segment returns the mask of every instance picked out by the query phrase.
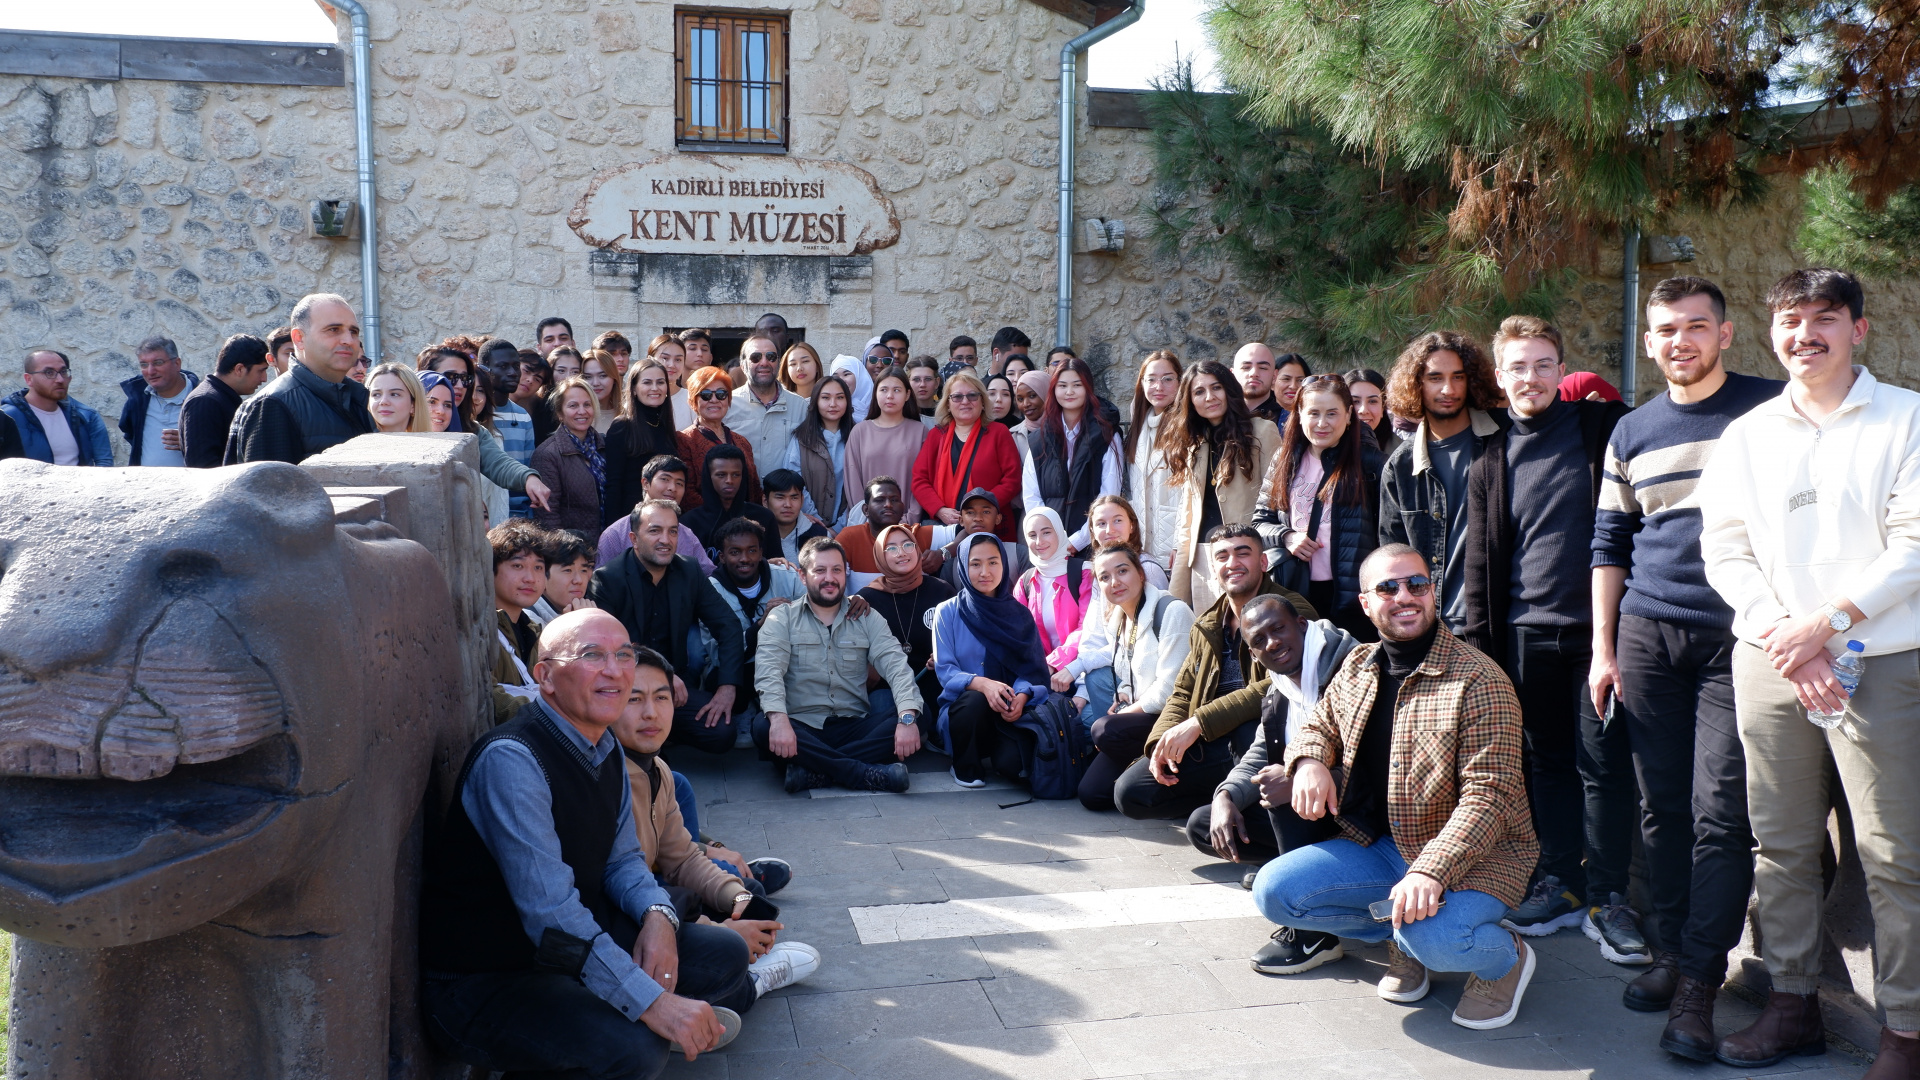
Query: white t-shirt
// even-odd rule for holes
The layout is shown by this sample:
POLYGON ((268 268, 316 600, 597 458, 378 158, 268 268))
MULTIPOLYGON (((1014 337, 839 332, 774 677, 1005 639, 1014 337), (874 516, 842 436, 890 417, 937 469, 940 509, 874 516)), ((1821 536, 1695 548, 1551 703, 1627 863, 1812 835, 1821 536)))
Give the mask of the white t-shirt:
POLYGON ((51 449, 54 465, 79 465, 79 450, 76 438, 67 421, 63 410, 57 407, 50 411, 44 411, 28 403, 36 414, 51 449))

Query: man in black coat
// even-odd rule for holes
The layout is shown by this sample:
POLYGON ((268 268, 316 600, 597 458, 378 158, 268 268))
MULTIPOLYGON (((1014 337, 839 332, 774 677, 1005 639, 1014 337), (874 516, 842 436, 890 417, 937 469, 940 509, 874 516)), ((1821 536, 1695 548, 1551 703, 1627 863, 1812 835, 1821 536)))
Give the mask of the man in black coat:
POLYGON ((644 645, 667 657, 677 672, 686 672, 691 684, 676 675, 674 685, 676 705, 671 742, 684 743, 711 753, 723 753, 735 746, 736 728, 733 713, 743 679, 744 653, 742 627, 728 605, 693 560, 677 554, 680 519, 676 503, 652 498, 635 507, 632 516, 632 547, 613 562, 595 571, 586 595, 600 608, 619 618, 636 644, 644 645), (696 621, 707 631, 702 640, 716 655, 709 657, 692 657, 689 636, 696 621), (710 665, 712 674, 703 678, 700 671, 710 665))
POLYGON ((270 353, 266 342, 250 333, 231 336, 222 346, 217 357, 215 373, 191 392, 182 406, 179 428, 182 452, 188 468, 215 468, 222 464, 234 417, 244 399, 259 389, 273 374, 270 353))
POLYGON ((312 294, 299 301, 292 311, 293 335, 298 355, 287 371, 241 406, 234 419, 224 458, 225 465, 268 460, 296 464, 341 442, 376 430, 364 386, 347 377, 362 355, 360 322, 347 300, 335 294, 312 294))
POLYGON ((25 456, 24 443, 17 427, 4 412, 0 412, 0 460, 25 456))
POLYGON ((1650 963, 1651 955, 1626 900, 1632 837, 1638 823, 1639 796, 1625 723, 1607 725, 1595 711, 1587 683, 1592 653, 1591 547, 1609 437, 1628 407, 1618 402, 1561 400, 1558 387, 1565 374, 1560 334, 1552 325, 1532 316, 1514 316, 1503 322, 1492 343, 1496 374, 1509 402, 1510 427, 1490 441, 1468 472, 1464 639, 1505 666, 1519 697, 1530 778, 1531 806, 1540 843, 1540 863, 1528 898, 1508 915, 1504 925, 1530 937, 1585 923, 1593 937, 1602 925, 1632 928, 1623 938, 1609 930, 1609 942, 1630 963, 1650 963))

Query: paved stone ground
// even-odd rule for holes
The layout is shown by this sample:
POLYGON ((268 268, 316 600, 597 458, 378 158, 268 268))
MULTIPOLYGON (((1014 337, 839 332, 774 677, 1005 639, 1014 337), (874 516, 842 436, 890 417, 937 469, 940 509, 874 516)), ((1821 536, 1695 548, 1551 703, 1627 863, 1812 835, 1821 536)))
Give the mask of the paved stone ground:
MULTIPOLYGON (((1246 959, 1268 936, 1271 926, 1255 916, 862 944, 850 908, 1162 886, 1238 890, 1239 870, 1193 851, 1171 826, 1087 812, 1074 801, 998 807, 1025 796, 1011 791, 949 791, 945 759, 924 753, 914 759, 915 793, 827 798, 786 795, 750 750, 737 750, 721 759, 681 751, 674 760, 699 789, 705 831, 753 857, 777 854, 793 863, 796 880, 777 897, 790 938, 817 946, 825 962, 813 979, 759 1001, 738 1041, 725 1051, 669 1066, 668 1080, 919 1080, 1080 1080, 1133 1077, 1173 1080, 1271 1080, 1290 1077, 1383 1080, 1542 1076, 1629 1080, 1721 1080, 1752 1075, 1855 1080, 1865 1067, 1838 1051, 1757 1073, 1672 1059, 1655 1046, 1665 1016, 1631 1012, 1620 1005, 1620 990, 1635 972, 1607 963, 1577 930, 1539 941, 1539 970, 1516 1023, 1500 1031, 1472 1032, 1449 1022, 1465 976, 1436 976, 1433 994, 1414 1007, 1383 1002, 1372 989, 1384 967, 1384 947, 1367 949, 1302 976, 1270 978, 1251 971, 1246 959)), ((1752 1018, 1755 1007, 1723 993, 1718 1018, 1723 1032, 1752 1018)))

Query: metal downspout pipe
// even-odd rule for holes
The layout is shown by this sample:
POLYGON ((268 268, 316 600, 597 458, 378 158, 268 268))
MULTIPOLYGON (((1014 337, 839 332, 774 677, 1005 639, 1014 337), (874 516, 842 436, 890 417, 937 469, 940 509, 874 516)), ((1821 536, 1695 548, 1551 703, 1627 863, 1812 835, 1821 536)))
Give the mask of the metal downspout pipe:
POLYGON ((1072 317, 1072 268, 1074 215, 1076 110, 1075 95, 1078 72, 1078 57, 1093 45, 1138 21, 1142 15, 1145 0, 1134 0, 1126 11, 1072 39, 1062 46, 1060 68, 1059 203, 1057 300, 1055 344, 1070 344, 1072 317))
POLYGON ((373 134, 371 95, 371 49, 369 16, 364 6, 356 0, 326 0, 349 15, 352 29, 353 95, 355 116, 362 282, 361 318, 364 350, 371 364, 381 363, 381 325, 378 283, 378 245, 376 229, 373 134))
POLYGON ((1621 383, 1620 390, 1625 403, 1630 407, 1636 406, 1636 368, 1639 332, 1639 254, 1641 235, 1638 223, 1630 223, 1623 229, 1623 274, 1620 371, 1621 383))

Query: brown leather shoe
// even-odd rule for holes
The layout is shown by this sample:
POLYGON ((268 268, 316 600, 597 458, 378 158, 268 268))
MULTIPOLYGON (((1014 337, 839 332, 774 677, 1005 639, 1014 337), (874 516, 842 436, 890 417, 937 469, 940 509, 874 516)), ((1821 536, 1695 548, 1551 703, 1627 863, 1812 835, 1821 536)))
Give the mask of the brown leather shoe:
POLYGON ((1817 993, 1802 995, 1772 992, 1761 1014, 1752 1025, 1721 1040, 1715 1056, 1722 1062, 1738 1068, 1770 1067, 1793 1055, 1817 1055, 1825 1052, 1824 1029, 1817 993))
POLYGON ((1680 979, 1677 964, 1679 954, 1656 950, 1652 965, 1628 984, 1623 993, 1623 1004, 1630 1009, 1646 1012, 1655 1012, 1668 1009, 1680 979))
POLYGON ((1677 1056, 1698 1062, 1709 1062, 1715 1058, 1716 1042, 1713 1019, 1717 988, 1690 977, 1682 976, 1671 1002, 1668 1022, 1659 1043, 1662 1049, 1677 1056))
POLYGON ((1920 1039, 1903 1037, 1883 1027, 1877 1057, 1862 1080, 1920 1080, 1920 1039))

